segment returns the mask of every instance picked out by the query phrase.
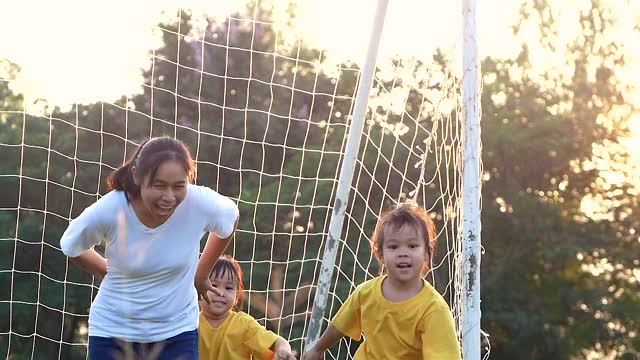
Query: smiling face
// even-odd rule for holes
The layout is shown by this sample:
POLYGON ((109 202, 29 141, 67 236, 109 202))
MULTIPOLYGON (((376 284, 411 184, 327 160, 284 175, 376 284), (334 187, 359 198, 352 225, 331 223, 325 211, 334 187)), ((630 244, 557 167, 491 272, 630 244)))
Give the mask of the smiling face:
POLYGON ((385 270, 392 281, 400 283, 408 283, 420 279, 422 270, 427 260, 427 252, 425 246, 425 241, 415 227, 407 223, 396 229, 394 226, 385 226, 383 230, 383 235, 384 241, 382 245, 382 253, 385 270))
POLYGON ((187 195, 188 175, 183 166, 178 161, 166 161, 159 165, 156 172, 153 177, 149 174, 145 177, 140 185, 140 197, 136 200, 138 209, 141 210, 140 215, 141 219, 145 225, 157 226, 167 220, 187 195))
POLYGON ((238 299, 238 281, 233 277, 231 272, 227 272, 224 274, 218 272, 211 275, 210 280, 213 286, 224 294, 224 296, 220 296, 211 291, 207 292, 211 301, 208 305, 204 300, 200 300, 201 307, 206 316, 214 319, 218 319, 226 317, 227 313, 235 306, 238 299))

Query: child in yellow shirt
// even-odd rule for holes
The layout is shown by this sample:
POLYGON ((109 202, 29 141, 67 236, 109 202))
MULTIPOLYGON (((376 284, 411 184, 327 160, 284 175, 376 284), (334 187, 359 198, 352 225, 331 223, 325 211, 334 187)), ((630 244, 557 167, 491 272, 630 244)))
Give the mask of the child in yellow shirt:
POLYGON ((383 214, 376 226, 371 245, 372 251, 381 265, 381 276, 360 284, 341 307, 324 333, 312 347, 304 352, 303 360, 314 360, 323 359, 325 351, 345 336, 359 341, 364 334, 365 339, 356 352, 354 360, 394 359, 399 360, 461 360, 459 343, 450 309, 445 300, 423 277, 429 269, 436 246, 435 226, 424 209, 411 203, 392 208, 383 214))
POLYGON ((201 310, 198 330, 199 344, 199 360, 245 360, 254 357, 259 359, 296 360, 287 341, 259 324, 253 317, 239 310, 241 307, 243 290, 242 271, 237 261, 230 256, 224 255, 216 261, 210 276, 210 280, 213 286, 222 292, 224 296, 219 296, 212 292, 208 291, 209 299, 200 299, 200 306, 201 310))

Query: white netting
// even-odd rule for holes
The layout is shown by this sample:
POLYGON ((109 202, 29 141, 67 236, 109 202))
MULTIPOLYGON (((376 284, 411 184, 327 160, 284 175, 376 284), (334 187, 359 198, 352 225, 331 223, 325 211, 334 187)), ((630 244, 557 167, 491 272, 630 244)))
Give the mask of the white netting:
MULTIPOLYGON (((9 358, 86 358, 88 308, 100 282, 70 264, 59 250, 59 238, 69 221, 106 192, 105 177, 129 156, 137 143, 148 136, 169 135, 183 140, 191 149, 198 166, 197 183, 207 185, 236 200, 242 213, 236 239, 228 251, 239 260, 245 272, 246 311, 300 349, 306 331, 340 168, 361 69, 353 63, 327 63, 324 51, 311 48, 296 34, 295 21, 275 24, 269 7, 252 4, 245 10, 221 19, 181 10, 159 27, 164 45, 150 52, 150 65, 144 75, 143 93, 115 101, 73 106, 70 110, 48 109, 39 113, 9 90, 15 73, 5 62, 0 87, 4 100, 0 105, 0 185, 4 192, 0 200, 0 351, 9 358)), ((459 220, 461 191, 461 136, 459 77, 454 69, 455 43, 426 61, 400 57, 379 62, 358 157, 325 318, 329 320, 356 285, 378 274, 378 266, 369 249, 369 241, 379 212, 400 200, 414 198, 432 213, 438 229, 439 246, 429 278, 451 305, 457 319, 460 312, 460 294, 455 275, 460 259, 459 220)), ((331 350, 330 358, 350 358, 357 345, 345 339, 331 350)), ((452 25, 450 32, 460 34, 459 26, 452 25)))

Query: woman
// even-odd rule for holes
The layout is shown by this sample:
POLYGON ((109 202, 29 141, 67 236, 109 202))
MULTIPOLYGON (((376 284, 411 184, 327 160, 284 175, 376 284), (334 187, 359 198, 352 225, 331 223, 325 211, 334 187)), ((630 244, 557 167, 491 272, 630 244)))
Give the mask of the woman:
POLYGON ((198 298, 210 301, 206 291, 223 294, 212 286, 208 277, 210 269, 232 239, 238 217, 238 209, 233 201, 208 188, 191 184, 195 174, 195 164, 183 142, 167 137, 159 137, 143 142, 126 163, 111 174, 107 181, 111 191, 82 212, 68 227, 61 239, 61 249, 74 263, 95 276, 104 277, 90 311, 89 320, 89 359, 96 360, 129 357, 134 354, 143 358, 194 360, 198 358, 198 298), (199 260, 200 240, 206 231, 210 233, 202 255, 199 260), (93 247, 102 241, 106 243, 105 258, 97 253, 93 247))

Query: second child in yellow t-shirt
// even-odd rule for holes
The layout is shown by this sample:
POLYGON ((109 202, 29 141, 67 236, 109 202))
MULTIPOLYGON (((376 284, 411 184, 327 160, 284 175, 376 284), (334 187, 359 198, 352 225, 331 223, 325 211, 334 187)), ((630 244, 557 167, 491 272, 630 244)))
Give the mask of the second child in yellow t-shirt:
POLYGON ((242 294, 244 289, 242 279, 242 271, 237 261, 231 257, 223 255, 216 262, 211 273, 210 278, 212 285, 223 293, 222 297, 210 291, 208 301, 201 299, 200 304, 201 309, 198 332, 199 342, 199 360, 247 360, 253 357, 259 359, 296 360, 290 346, 286 340, 262 326, 251 316, 241 311, 236 311, 241 308, 242 294))
POLYGON ((436 243, 435 226, 424 209, 413 204, 405 204, 389 210, 381 216, 372 239, 372 251, 380 263, 383 275, 360 284, 341 307, 324 333, 313 346, 304 353, 303 360, 314 360, 323 359, 325 351, 345 336, 359 341, 364 334, 365 339, 356 352, 354 360, 392 359, 399 360, 461 360, 460 348, 449 306, 439 293, 423 278, 431 263, 436 243))

